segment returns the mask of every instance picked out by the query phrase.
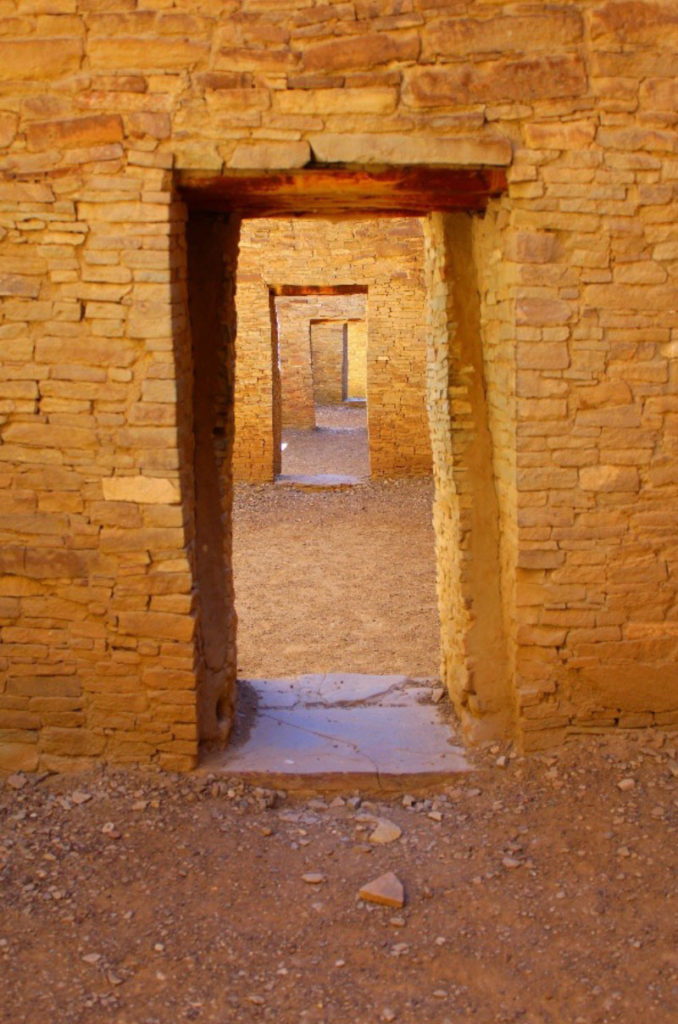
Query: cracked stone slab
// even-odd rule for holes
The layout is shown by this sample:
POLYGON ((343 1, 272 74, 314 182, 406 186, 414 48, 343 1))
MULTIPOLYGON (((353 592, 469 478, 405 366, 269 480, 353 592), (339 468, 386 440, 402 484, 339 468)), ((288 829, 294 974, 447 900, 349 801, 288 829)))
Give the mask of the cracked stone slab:
POLYGON ((401 676, 371 676, 353 673, 331 673, 305 676, 297 680, 248 680, 256 696, 256 708, 245 739, 206 760, 204 767, 261 782, 294 789, 295 780, 304 785, 315 779, 326 785, 383 789, 420 784, 430 785, 454 774, 471 770, 461 746, 455 744, 451 728, 436 705, 421 700, 431 693, 430 683, 401 676))

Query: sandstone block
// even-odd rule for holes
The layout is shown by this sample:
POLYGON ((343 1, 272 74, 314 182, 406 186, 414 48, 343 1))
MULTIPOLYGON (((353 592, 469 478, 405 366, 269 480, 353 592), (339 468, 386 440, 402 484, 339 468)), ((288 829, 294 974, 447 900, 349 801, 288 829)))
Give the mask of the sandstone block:
POLYGON ((18 123, 18 118, 15 114, 7 112, 0 112, 0 148, 8 147, 13 141, 15 137, 18 123))
POLYGON ((597 126, 593 120, 581 120, 571 122, 529 123, 525 125, 524 134, 527 145, 534 148, 541 149, 574 150, 587 149, 595 138, 597 126))
POLYGON ((119 115, 97 115, 68 120, 41 122, 29 124, 27 128, 27 141, 29 150, 39 151, 52 148, 67 148, 86 147, 118 142, 123 139, 123 131, 122 120, 119 115))
POLYGON ((72 729, 56 727, 44 727, 40 735, 40 751, 52 755, 62 755, 70 757, 95 756, 99 755, 103 752, 105 745, 105 738, 80 728, 72 729))
POLYGON ((311 155, 309 143, 305 141, 281 143, 272 142, 266 143, 250 143, 238 145, 227 162, 228 167, 234 169, 269 170, 276 169, 290 169, 303 167, 310 161, 311 155))
POLYGON ((126 477, 106 477, 102 479, 102 484, 104 499, 108 501, 117 501, 134 502, 142 504, 178 504, 181 500, 181 496, 178 486, 171 480, 164 478, 146 477, 142 476, 126 477))
POLYGON ((337 71, 370 68, 396 61, 416 59, 419 51, 419 40, 417 32, 408 32, 397 34, 381 32, 360 35, 309 45, 303 52, 301 62, 303 71, 329 73, 337 71))
POLYGON ((169 641, 175 640, 182 641, 189 641, 193 638, 195 627, 195 620, 190 616, 170 613, 150 612, 121 612, 118 617, 118 625, 120 634, 129 636, 153 638, 169 641))
POLYGON ((581 488, 585 490, 608 492, 628 491, 637 492, 640 487, 640 483, 638 471, 634 466, 598 465, 600 466, 582 467, 579 472, 579 480, 581 488))
POLYGON ((0 62, 0 80, 37 80, 52 79, 78 72, 83 54, 83 43, 79 38, 62 37, 50 39, 29 38, 8 40, 3 46, 2 60, 0 62))
POLYGON ((317 89, 293 89, 274 93, 274 108, 282 114, 325 115, 347 113, 387 114, 394 111, 397 100, 395 90, 380 88, 321 88, 317 89))
POLYGON ((643 285, 605 284, 603 285, 590 285, 585 288, 585 301, 587 306, 593 309, 660 311, 678 310, 678 294, 675 287, 671 285, 643 285))
POLYGON ((163 112, 145 111, 126 113, 125 122, 128 134, 139 137, 148 136, 159 140, 168 138, 171 133, 171 120, 169 114, 163 112))
POLYGON ((581 14, 572 8, 555 6, 545 6, 542 13, 523 15, 503 12, 485 19, 465 18, 434 20, 427 25, 422 34, 422 57, 426 60, 437 57, 467 58, 471 55, 517 51, 531 53, 538 49, 552 51, 568 46, 581 40, 583 29, 581 14))
POLYGON ((521 325, 527 324, 540 326, 567 323, 572 316, 573 310, 570 304, 563 300, 555 298, 526 297, 519 298, 516 304, 516 322, 521 325))
POLYGON ((0 772, 4 773, 19 772, 35 772, 38 767, 38 753, 34 741, 28 737, 26 742, 11 742, 4 740, 0 743, 0 772))
POLYGON ((627 0, 627 2, 608 2, 592 11, 591 30, 592 39, 598 42, 607 39, 611 42, 657 44, 674 51, 678 46, 678 19, 673 4, 664 4, 639 0, 627 0))
POLYGON ((535 263, 539 264, 553 261, 555 257, 557 248, 557 239, 555 235, 547 232, 525 231, 514 231, 508 237, 506 245, 506 257, 515 262, 535 263))
POLYGON ((138 37, 129 37, 117 35, 112 37, 91 37, 88 42, 88 55, 93 69, 117 71, 126 68, 147 72, 153 70, 160 72, 171 70, 190 70, 207 60, 209 53, 209 44, 176 38, 138 37))
POLYGON ((80 363, 88 366, 125 367, 130 365, 137 359, 137 353, 133 343, 120 340, 103 339, 87 337, 59 338, 43 337, 36 342, 36 362, 48 364, 80 363))
POLYGON ((344 135, 327 133, 313 136, 309 140, 316 160, 323 163, 372 164, 446 164, 452 166, 483 165, 494 166, 505 166, 510 162, 512 149, 508 140, 491 136, 481 138, 458 136, 446 138, 429 135, 412 135, 366 134, 344 135))
POLYGON ((521 102, 526 103, 538 98, 543 100, 577 96, 585 92, 587 85, 586 67, 578 55, 516 60, 500 60, 472 66, 465 64, 451 65, 445 68, 420 68, 405 73, 404 95, 406 102, 415 107, 454 107, 460 104, 521 102))
POLYGON ((517 365, 522 369, 548 370, 567 369, 570 364, 570 356, 567 343, 563 342, 522 342, 518 345, 517 354, 517 365))

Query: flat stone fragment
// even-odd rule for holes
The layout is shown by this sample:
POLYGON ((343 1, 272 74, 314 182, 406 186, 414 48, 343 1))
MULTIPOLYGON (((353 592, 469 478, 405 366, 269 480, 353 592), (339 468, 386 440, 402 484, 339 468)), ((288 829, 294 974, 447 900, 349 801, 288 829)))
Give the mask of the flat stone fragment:
POLYGON ((19 773, 16 773, 9 776, 6 780, 6 784, 11 788, 16 790, 20 790, 27 784, 27 780, 25 776, 19 773))
POLYGON ((306 883, 312 885, 316 885, 320 884, 325 881, 325 877, 322 873, 316 872, 309 872, 302 875, 302 880, 306 883))
POLYGON ((367 883, 359 890, 358 897, 366 901, 398 908, 403 908, 405 901, 404 886, 393 872, 388 872, 372 881, 367 883))
POLYGON ((379 819, 376 827, 370 835, 369 840, 372 844, 385 845, 393 842, 400 838, 402 831, 399 826, 387 819, 379 819))

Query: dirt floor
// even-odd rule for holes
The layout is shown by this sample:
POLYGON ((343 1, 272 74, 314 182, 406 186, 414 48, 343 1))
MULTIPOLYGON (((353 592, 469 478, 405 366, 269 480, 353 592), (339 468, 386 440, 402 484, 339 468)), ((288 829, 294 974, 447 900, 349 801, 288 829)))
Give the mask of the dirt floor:
POLYGON ((675 1024, 678 1014, 677 740, 660 733, 639 733, 621 737, 584 739, 550 755, 524 759, 497 747, 472 755, 475 768, 435 796, 361 802, 360 795, 293 800, 267 790, 252 791, 217 775, 164 776, 138 771, 97 771, 77 777, 14 778, 0 788, 0 1020, 13 1024, 156 1024, 276 1021, 282 1024, 364 1024, 385 1021, 419 1024, 526 1022, 530 1024, 675 1024), (357 895, 362 885, 391 870, 405 886, 403 909, 367 903, 357 895), (378 818, 400 827, 401 836, 384 845, 369 841, 378 818))
POLYGON ((305 474, 343 474, 366 480, 369 475, 369 463, 366 406, 358 404, 340 406, 316 406, 316 430, 300 430, 287 428, 283 429, 282 473, 286 475, 305 474))
POLYGON ((365 483, 347 490, 307 491, 276 485, 237 487, 234 504, 234 575, 238 621, 238 674, 250 678, 293 676, 309 672, 342 671, 434 677, 439 673, 439 622, 436 602, 434 540, 431 521, 432 483, 427 478, 386 483, 365 483))

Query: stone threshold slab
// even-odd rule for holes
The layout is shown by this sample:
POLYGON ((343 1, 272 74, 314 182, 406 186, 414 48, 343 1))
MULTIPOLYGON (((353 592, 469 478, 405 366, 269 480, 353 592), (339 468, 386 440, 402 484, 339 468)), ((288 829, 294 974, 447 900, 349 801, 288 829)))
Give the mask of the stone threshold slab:
POLYGON ((316 475, 278 475, 275 481, 276 485, 308 490, 339 490, 353 487, 365 482, 361 477, 336 474, 318 474, 316 475))
POLYGON ((450 782, 452 776, 472 770, 445 714, 449 705, 436 706, 431 699, 432 681, 411 679, 403 676, 378 676, 349 673, 331 673, 280 680, 252 680, 240 682, 238 721, 230 746, 224 751, 208 753, 201 762, 201 770, 222 773, 258 785, 289 790, 391 793, 439 788, 450 782))

